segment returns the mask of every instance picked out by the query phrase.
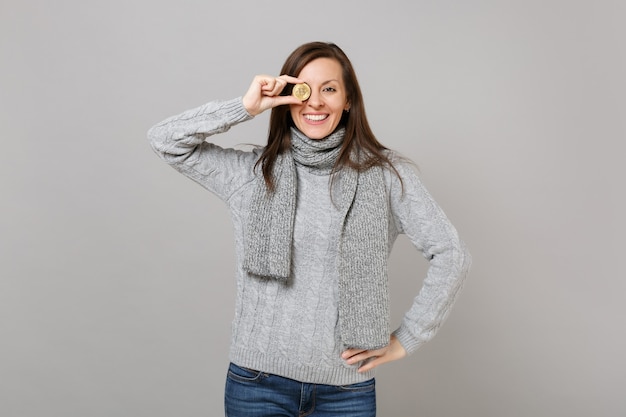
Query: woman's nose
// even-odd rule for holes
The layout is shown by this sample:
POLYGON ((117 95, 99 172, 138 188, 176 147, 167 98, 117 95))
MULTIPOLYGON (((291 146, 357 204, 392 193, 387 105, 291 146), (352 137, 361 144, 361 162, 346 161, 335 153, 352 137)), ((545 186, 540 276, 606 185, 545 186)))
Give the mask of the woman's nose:
POLYGON ((310 96, 307 101, 308 105, 315 108, 319 108, 323 106, 324 104, 323 100, 319 92, 313 91, 312 91, 310 96))

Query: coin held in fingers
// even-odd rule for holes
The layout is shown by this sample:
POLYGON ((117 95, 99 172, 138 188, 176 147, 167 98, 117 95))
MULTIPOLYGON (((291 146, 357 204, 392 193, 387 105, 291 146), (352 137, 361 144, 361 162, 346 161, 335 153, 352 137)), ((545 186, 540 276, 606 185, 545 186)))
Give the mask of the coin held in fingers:
POLYGON ((292 95, 297 98, 303 101, 307 100, 310 96, 311 94, 311 90, 308 84, 304 83, 298 83, 300 84, 295 84, 292 91, 292 95))

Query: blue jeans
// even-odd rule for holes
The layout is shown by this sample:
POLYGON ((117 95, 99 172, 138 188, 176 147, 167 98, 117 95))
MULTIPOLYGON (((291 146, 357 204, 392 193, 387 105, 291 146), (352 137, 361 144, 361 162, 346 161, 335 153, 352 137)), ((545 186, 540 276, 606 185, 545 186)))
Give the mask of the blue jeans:
POLYGON ((350 385, 342 386, 303 383, 290 379, 240 367, 231 363, 228 372, 225 390, 225 411, 227 417, 273 417, 278 416, 301 417, 307 416, 314 417, 338 416, 347 417, 375 417, 376 411, 375 383, 374 379, 350 385))

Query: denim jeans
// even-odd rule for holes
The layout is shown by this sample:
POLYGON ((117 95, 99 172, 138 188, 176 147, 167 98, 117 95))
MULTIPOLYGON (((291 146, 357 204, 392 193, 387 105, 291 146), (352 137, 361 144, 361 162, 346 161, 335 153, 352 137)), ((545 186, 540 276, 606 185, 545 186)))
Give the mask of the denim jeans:
POLYGON ((240 367, 231 363, 228 372, 225 390, 225 411, 227 417, 273 417, 278 416, 301 417, 307 416, 314 417, 338 416, 347 417, 375 417, 376 411, 375 383, 374 379, 359 383, 343 386, 339 386, 303 383, 290 379, 240 367))

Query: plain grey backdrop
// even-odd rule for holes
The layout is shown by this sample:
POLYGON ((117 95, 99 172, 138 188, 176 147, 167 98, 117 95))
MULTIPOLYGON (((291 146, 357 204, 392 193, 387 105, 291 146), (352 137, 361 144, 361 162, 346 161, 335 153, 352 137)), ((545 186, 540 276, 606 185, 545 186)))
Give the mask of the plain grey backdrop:
MULTIPOLYGON (((371 124, 381 141, 416 161, 424 182, 459 230, 474 256, 472 272, 456 307, 436 338, 410 357, 378 371, 379 416, 439 416, 506 417, 567 415, 571 417, 626 416, 626 365, 624 241, 624 141, 626 137, 626 3, 622 1, 495 0, 461 1, 286 1, 132 0, 86 1, 2 0, 0 7, 0 187, 0 416, 5 417, 106 417, 217 416, 223 413, 222 399, 234 295, 234 258, 230 219, 223 203, 158 160, 144 138, 148 127, 162 119, 210 100, 241 96, 256 73, 277 74, 285 58, 296 46, 311 40, 336 41, 351 58, 360 79, 371 124)), ((398 322, 419 287, 426 265, 406 240, 400 239, 393 251, 391 270, 394 324, 398 322)), ((216 139, 222 146, 264 142, 268 120, 265 114, 216 139)))

